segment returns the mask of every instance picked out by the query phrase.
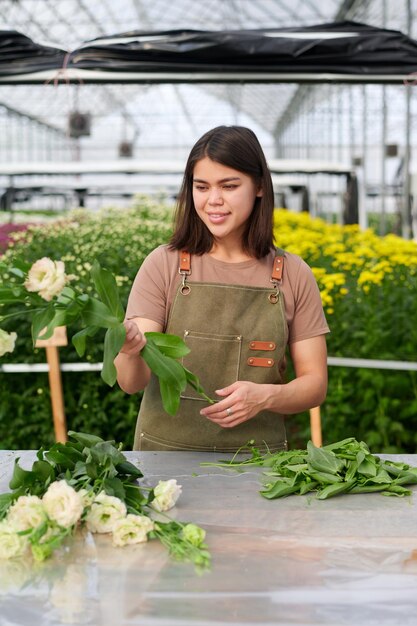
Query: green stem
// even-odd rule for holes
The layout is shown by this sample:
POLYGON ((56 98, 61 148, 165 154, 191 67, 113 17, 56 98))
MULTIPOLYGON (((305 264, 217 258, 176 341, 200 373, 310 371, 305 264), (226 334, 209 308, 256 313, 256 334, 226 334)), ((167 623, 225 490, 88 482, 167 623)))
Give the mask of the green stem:
POLYGON ((0 321, 1 321, 22 315, 35 312, 45 310, 42 308, 34 308, 36 309, 30 308, 25 309, 25 310, 8 314, 3 316, 0 316, 0 321))

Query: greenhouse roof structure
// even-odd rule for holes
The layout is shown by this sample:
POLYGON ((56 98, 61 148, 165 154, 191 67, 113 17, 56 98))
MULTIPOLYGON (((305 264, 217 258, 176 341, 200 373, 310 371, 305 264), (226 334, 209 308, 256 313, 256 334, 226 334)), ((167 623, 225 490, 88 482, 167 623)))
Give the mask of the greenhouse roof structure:
MULTIPOLYGON (((332 162, 346 170, 359 164, 364 195, 382 197, 383 212, 386 193, 392 197, 392 211, 399 195, 417 186, 417 174, 414 182, 411 149, 416 133, 413 121, 417 113, 414 92, 417 52, 417 0, 320 0, 154 0, 23 0, 1 0, 0 13, 0 163, 15 165, 32 162, 84 161, 88 163, 131 159, 154 161, 183 161, 197 138, 211 127, 223 124, 250 126, 260 138, 268 159, 299 159, 332 162)), ((326 182, 326 190, 319 184, 313 192, 343 201, 344 186, 326 182)))
MULTIPOLYGON (((64 75, 51 74, 37 85, 2 85, 0 92, 0 103, 9 110, 62 132, 67 133, 68 115, 73 110, 89 112, 96 131, 92 139, 101 144, 104 128, 110 126, 119 137, 156 151, 171 146, 178 149, 189 146, 204 130, 220 123, 238 123, 251 126, 272 149, 274 132, 279 126, 301 86, 287 71, 285 81, 250 85, 245 80, 222 82, 214 79, 203 84, 191 85, 181 81, 145 81, 141 84, 104 85, 93 87, 81 78, 72 85, 66 84, 64 75)), ((377 28, 382 27, 407 32, 407 16, 406 3, 396 3, 395 9, 378 1, 324 0, 320 2, 281 0, 211 0, 204 2, 180 0, 174 3, 168 0, 120 0, 116 3, 106 0, 3 0, 0 4, 0 30, 16 31, 40 46, 49 46, 51 65, 60 67, 65 60, 65 52, 77 49, 85 58, 77 66, 89 67, 86 43, 96 39, 102 50, 107 37, 129 32, 172 31, 211 31, 213 39, 221 37, 221 31, 233 31, 263 29, 270 33, 278 29, 309 29, 315 25, 350 20, 367 23, 377 28)))

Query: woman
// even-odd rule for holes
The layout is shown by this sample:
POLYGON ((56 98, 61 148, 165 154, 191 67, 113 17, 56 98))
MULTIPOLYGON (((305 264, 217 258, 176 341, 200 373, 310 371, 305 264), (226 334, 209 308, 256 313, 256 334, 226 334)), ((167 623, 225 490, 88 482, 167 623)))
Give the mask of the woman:
POLYGON ((133 284, 127 308, 125 342, 115 361, 120 387, 129 394, 145 389, 138 420, 134 448, 144 450, 212 450, 232 452, 251 440, 273 451, 286 448, 284 415, 299 412, 322 403, 327 390, 326 335, 328 331, 317 285, 309 267, 297 256, 273 247, 273 187, 265 157, 257 138, 249 128, 220 126, 204 134, 190 152, 177 205, 174 232, 169 245, 160 246, 149 255, 142 265, 133 284), (188 387, 182 397, 178 414, 172 418, 163 410, 157 381, 140 356, 147 331, 167 332, 183 337, 191 350, 182 364, 198 376, 207 394, 218 401, 210 406, 188 387), (289 383, 284 383, 285 353, 288 344, 297 377, 289 383))

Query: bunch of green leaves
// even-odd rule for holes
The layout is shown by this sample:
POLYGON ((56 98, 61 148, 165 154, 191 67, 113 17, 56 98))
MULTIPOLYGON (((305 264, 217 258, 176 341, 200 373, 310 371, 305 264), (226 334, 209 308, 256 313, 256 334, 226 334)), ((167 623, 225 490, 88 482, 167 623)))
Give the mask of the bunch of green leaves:
MULTIPOLYGON (((9 485, 11 492, 0 495, 0 520, 4 518, 13 502, 23 495, 36 495, 41 498, 46 492, 50 484, 59 480, 65 480, 77 491, 84 489, 96 495, 102 491, 118 498, 125 503, 128 513, 155 516, 152 504, 155 489, 138 485, 138 480, 144 476, 141 470, 127 459, 123 453, 121 444, 116 445, 114 441, 105 441, 99 437, 87 433, 69 431, 69 440, 65 443, 56 443, 47 450, 41 448, 37 453, 37 459, 33 464, 31 470, 25 470, 19 464, 19 458, 16 458, 13 473, 9 485)), ((210 555, 205 544, 201 542, 197 544, 186 537, 183 532, 186 523, 171 520, 166 514, 158 513, 158 519, 150 536, 159 539, 174 559, 184 562, 192 562, 199 570, 208 568, 210 564, 210 555), (162 521, 160 517, 166 517, 168 521, 162 521)), ((70 532, 67 528, 46 546, 42 559, 52 554, 70 532)), ((31 537, 35 545, 45 528, 41 528, 31 537)))
MULTIPOLYGON (((31 315, 32 323, 32 337, 34 344, 41 334, 42 339, 49 339, 57 326, 69 326, 80 320, 83 328, 72 336, 72 342, 80 358, 85 354, 88 339, 94 337, 100 329, 105 329, 102 378, 110 387, 115 384, 117 376, 114 360, 125 341, 126 331, 123 322, 125 315, 114 275, 95 260, 91 269, 91 276, 98 297, 78 292, 67 285, 58 296, 47 302, 38 295, 27 291, 24 284, 30 266, 26 263, 17 261, 14 266, 8 268, 9 273, 19 278, 21 282, 0 288, 0 304, 2 308, 10 304, 15 305, 20 304, 24 307, 5 315, 1 319, 7 319, 22 315, 31 315)), ((188 370, 177 360, 188 353, 189 349, 179 337, 162 333, 145 333, 147 343, 141 353, 143 358, 153 373, 158 377, 163 406, 167 413, 174 415, 178 411, 181 393, 189 384, 209 402, 213 402, 205 393, 197 377, 188 370)))
POLYGON ((160 390, 164 408, 170 415, 175 415, 178 410, 180 401, 180 393, 185 390, 187 383, 196 390, 209 403, 215 402, 206 395, 197 377, 180 363, 177 359, 181 358, 190 352, 184 341, 175 335, 153 332, 147 332, 145 335, 147 342, 141 352, 141 355, 153 373, 158 377, 160 390))
POLYGON ((19 464, 19 458, 15 459, 14 470, 9 485, 12 492, 0 495, 0 520, 5 516, 10 505, 19 497, 23 495, 35 495, 42 497, 52 482, 65 479, 77 491, 84 488, 96 494, 103 490, 110 495, 115 496, 124 501, 131 512, 140 510, 144 503, 148 503, 148 496, 144 495, 137 484, 137 479, 143 476, 139 468, 129 462, 121 451, 121 445, 115 446, 114 441, 106 441, 94 435, 84 433, 69 431, 69 440, 65 443, 57 442, 47 450, 41 448, 37 453, 37 459, 33 464, 31 470, 25 470, 19 464))
POLYGON ((260 493, 268 500, 295 494, 301 495, 311 492, 316 492, 317 498, 321 500, 345 493, 353 494, 379 492, 383 495, 400 497, 412 494, 402 485, 417 484, 417 467, 412 467, 405 463, 382 459, 372 454, 364 441, 358 442, 355 438, 351 437, 319 448, 309 441, 306 450, 295 450, 261 454, 257 448, 252 446, 252 455, 241 462, 234 457, 231 461, 219 465, 238 468, 250 466, 259 466, 269 468, 265 475, 267 479, 260 493))

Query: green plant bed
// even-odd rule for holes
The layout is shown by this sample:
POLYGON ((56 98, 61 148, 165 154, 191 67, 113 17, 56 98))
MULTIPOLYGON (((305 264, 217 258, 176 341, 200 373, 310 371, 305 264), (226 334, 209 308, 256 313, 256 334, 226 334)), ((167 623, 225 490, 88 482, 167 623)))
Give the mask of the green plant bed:
MULTIPOLYGON (((140 395, 128 396, 118 388, 109 388, 101 379, 97 372, 64 372, 62 376, 66 419, 68 429, 79 430, 83 428, 90 433, 105 438, 124 442, 127 449, 132 448, 135 424, 140 403, 140 395)), ((41 445, 48 446, 54 442, 53 422, 47 373, 23 374, 5 374, 0 377, 0 449, 38 449, 41 445)))
MULTIPOLYGON (((328 352, 333 356, 373 359, 417 361, 417 245, 392 236, 378 238, 370 231, 361 232, 358 228, 330 225, 304 214, 276 211, 276 244, 303 257, 312 268, 317 279, 331 332, 328 338, 328 352)), ((14 244, 5 255, 5 259, 22 258, 31 263, 44 256, 65 261, 67 273, 77 276, 71 284, 83 291, 91 289, 90 268, 94 259, 115 274, 124 306, 137 271, 149 252, 169 239, 172 208, 140 197, 132 209, 110 209, 93 215, 81 209, 58 221, 17 236, 14 244)), ((330 367, 328 397, 321 408, 324 443, 352 436, 367 441, 373 449, 388 453, 417 451, 417 372, 330 367)), ((130 449, 141 396, 129 396, 117 388, 109 388, 102 381, 98 372, 63 373, 66 412, 68 428, 122 441, 130 449)), ((14 449, 33 448, 54 441, 47 374, 0 374, 0 447, 14 449)), ((10 320, 1 324, 2 329, 18 332, 17 349, 2 358, 1 363, 22 363, 45 362, 44 349, 33 349, 29 340, 29 324, 19 321, 18 328, 10 320)), ((304 448, 310 437, 309 412, 289 417, 286 423, 290 448, 304 448)), ((104 333, 95 336, 88 346, 86 360, 93 363, 102 361, 104 333)), ((59 350, 62 363, 79 362, 75 349, 70 345, 59 350)))

